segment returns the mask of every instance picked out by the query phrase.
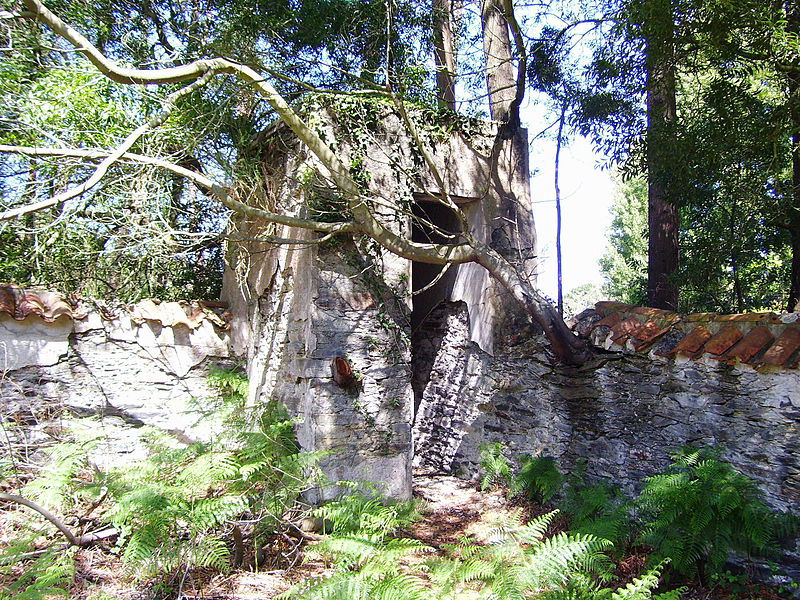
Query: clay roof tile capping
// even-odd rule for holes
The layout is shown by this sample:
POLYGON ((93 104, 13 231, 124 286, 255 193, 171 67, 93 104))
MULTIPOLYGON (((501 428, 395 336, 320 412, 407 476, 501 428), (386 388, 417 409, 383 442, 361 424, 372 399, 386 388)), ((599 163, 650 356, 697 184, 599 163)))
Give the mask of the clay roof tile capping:
POLYGON ((76 319, 85 318, 84 314, 77 312, 77 304, 71 304, 65 296, 54 292, 25 290, 14 284, 2 283, 0 287, 0 312, 10 315, 13 319, 21 321, 32 315, 36 315, 46 322, 52 322, 61 317, 76 319))
POLYGON ((762 363, 776 366, 782 366, 787 363, 798 348, 800 348, 800 329, 792 326, 785 329, 762 357, 762 363))
POLYGON ((630 317, 611 328, 611 338, 615 343, 624 344, 630 334, 641 326, 641 322, 635 317, 630 317))
POLYGON ((738 358, 741 362, 748 363, 764 349, 774 341, 774 337, 768 328, 762 324, 753 329, 746 335, 732 348, 721 356, 720 359, 725 360, 732 360, 738 358))
MULTIPOLYGON (((83 319, 88 315, 79 309, 78 299, 75 295, 65 296, 57 292, 26 290, 14 284, 0 283, 0 314, 7 314, 16 320, 23 320, 34 314, 47 322, 53 322, 57 319, 64 317, 76 320, 83 319)), ((220 329, 229 329, 231 316, 225 308, 226 304, 218 302, 198 302, 193 305, 188 303, 170 302, 161 303, 151 300, 143 300, 129 309, 133 322, 156 321, 167 328, 182 325, 195 330, 203 321, 207 320, 220 329)), ((112 320, 118 316, 98 302, 97 309, 103 319, 112 320)))
POLYGON ((665 310, 631 306, 622 302, 598 302, 594 308, 577 315, 574 330, 595 345, 610 349, 612 341, 628 351, 672 358, 681 355, 697 361, 703 357, 730 363, 740 362, 758 369, 769 366, 781 368, 796 368, 800 362, 800 318, 794 314, 779 315, 769 312, 722 315, 715 313, 699 313, 684 315, 665 310))
POLYGON ((720 355, 731 348, 735 344, 742 339, 743 335, 737 326, 732 323, 728 323, 719 330, 704 346, 704 351, 713 355, 720 355))
POLYGON ((688 335, 681 340, 670 353, 670 357, 674 357, 679 354, 692 358, 696 358, 699 354, 703 346, 712 336, 709 330, 704 325, 698 325, 690 331, 688 335))

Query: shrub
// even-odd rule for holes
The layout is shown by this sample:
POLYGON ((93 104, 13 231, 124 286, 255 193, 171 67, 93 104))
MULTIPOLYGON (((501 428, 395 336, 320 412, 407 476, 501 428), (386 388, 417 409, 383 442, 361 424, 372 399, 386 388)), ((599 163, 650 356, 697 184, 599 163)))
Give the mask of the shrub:
POLYGON ((643 523, 639 540, 654 548, 653 560, 659 561, 669 557, 674 572, 689 577, 700 575, 707 577, 720 572, 731 550, 743 551, 748 554, 769 552, 775 546, 778 519, 761 501, 755 484, 748 478, 734 470, 728 463, 720 461, 712 451, 688 448, 673 455, 673 462, 666 472, 646 479, 641 494, 635 502, 643 523))
POLYGON ((514 491, 524 493, 530 500, 534 500, 543 504, 550 500, 561 488, 564 479, 556 467, 555 460, 550 457, 534 457, 524 454, 519 457, 520 469, 514 480, 514 491))

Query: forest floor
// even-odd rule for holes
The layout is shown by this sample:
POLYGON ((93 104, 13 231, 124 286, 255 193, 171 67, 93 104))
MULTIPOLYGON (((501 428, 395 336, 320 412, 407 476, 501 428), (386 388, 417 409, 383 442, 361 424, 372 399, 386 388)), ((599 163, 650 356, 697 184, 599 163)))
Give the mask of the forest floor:
MULTIPOLYGON (((78 550, 76 574, 70 597, 80 600, 142 600, 156 598, 175 598, 179 588, 182 600, 251 600, 272 598, 299 582, 325 575, 329 569, 320 560, 304 560, 296 542, 277 538, 267 549, 262 568, 257 571, 238 570, 225 574, 200 571, 184 576, 182 581, 173 580, 132 587, 122 583, 128 579, 118 556, 99 546, 78 550), (286 554, 293 564, 287 569, 286 554)), ((526 521, 546 512, 551 508, 507 499, 503 490, 478 491, 474 483, 448 476, 415 473, 414 494, 422 503, 422 517, 396 535, 420 540, 439 554, 447 544, 454 544, 466 536, 478 543, 490 543, 492 535, 499 525, 518 517, 526 521)), ((779 596, 771 590, 758 586, 740 587, 736 590, 720 586, 708 589, 693 583, 681 600, 779 600, 779 596)), ((642 572, 647 558, 646 551, 632 551, 618 563, 613 586, 624 585, 642 572)), ((564 529, 567 522, 561 517, 551 524, 550 535, 564 529)))

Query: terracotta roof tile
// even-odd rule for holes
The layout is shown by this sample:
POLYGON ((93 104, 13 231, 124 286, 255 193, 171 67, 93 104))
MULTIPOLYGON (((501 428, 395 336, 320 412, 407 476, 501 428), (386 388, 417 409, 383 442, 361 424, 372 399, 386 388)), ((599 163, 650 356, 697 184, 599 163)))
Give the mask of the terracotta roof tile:
MULTIPOLYGON (((61 317, 77 320, 85 318, 87 314, 79 310, 77 299, 73 296, 66 297, 56 292, 25 290, 14 284, 0 284, 0 313, 8 314, 16 320, 22 320, 32 315, 36 315, 46 322, 52 322, 61 317)), ((230 329, 230 313, 224 309, 225 304, 217 302, 198 302, 194 304, 173 302, 158 303, 152 300, 145 300, 129 308, 133 322, 155 321, 170 327, 181 324, 193 329, 197 328, 203 320, 208 320, 221 329, 230 329)), ((111 320, 118 316, 98 302, 97 309, 105 320, 111 320)))
POLYGON ((761 313, 746 313, 717 316, 714 320, 720 322, 736 322, 759 323, 771 323, 776 324, 781 322, 779 317, 777 314, 770 312, 763 312, 761 313))
POLYGON ((630 317, 611 328, 611 339, 616 343, 623 344, 629 335, 641 326, 641 322, 635 317, 630 317))
POLYGON ((733 323, 728 323, 719 330, 704 346, 704 352, 714 355, 720 355, 731 348, 735 344, 742 339, 743 335, 737 326, 733 323))
POLYGON ((632 333, 631 337, 634 338, 633 345, 634 349, 638 352, 654 342, 657 339, 669 331, 670 327, 660 327, 655 321, 649 320, 632 333))
POLYGON ((792 326, 786 328, 778 337, 766 352, 761 360, 762 363, 777 366, 784 366, 800 346, 800 328, 792 326))
POLYGON ((27 291, 14 284, 0 284, 0 313, 6 313, 16 320, 23 320, 32 315, 37 315, 47 322, 52 322, 62 316, 74 319, 84 318, 86 314, 78 313, 76 305, 70 304, 64 296, 58 293, 41 291, 27 291))
POLYGON ((650 352, 654 355, 671 358, 680 355, 696 360, 705 355, 716 360, 732 362, 738 360, 757 368, 768 365, 784 368, 796 368, 800 362, 800 314, 777 314, 769 312, 722 315, 712 312, 692 314, 685 316, 666 310, 632 306, 619 302, 598 302, 595 309, 588 309, 576 317, 572 329, 583 337, 588 337, 591 343, 608 349, 611 341, 635 352, 650 352))
POLYGON ((700 325, 691 330, 673 349, 669 354, 670 358, 679 354, 695 358, 698 356, 703 346, 711 337, 711 332, 705 327, 700 325))
POLYGON ((749 363, 756 355, 773 342, 774 338, 772 334, 767 327, 763 325, 759 325, 746 334, 735 346, 719 357, 720 360, 731 360, 737 358, 745 363, 749 363))
POLYGON ((592 329, 605 326, 606 327, 612 328, 619 324, 622 320, 620 313, 614 312, 608 315, 596 323, 594 325, 592 329))

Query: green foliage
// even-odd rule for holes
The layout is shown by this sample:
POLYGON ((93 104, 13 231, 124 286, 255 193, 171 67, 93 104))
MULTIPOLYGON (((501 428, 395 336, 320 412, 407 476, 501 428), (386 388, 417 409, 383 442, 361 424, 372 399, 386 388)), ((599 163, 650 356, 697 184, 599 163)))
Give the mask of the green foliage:
MULTIPOLYGON (((86 470, 86 444, 71 442, 56 445, 47 465, 22 493, 63 514, 79 496, 89 498, 105 520, 119 531, 120 556, 136 578, 165 577, 181 569, 208 568, 225 572, 230 566, 231 529, 243 518, 256 524, 247 530, 262 538, 285 526, 284 515, 295 508, 300 494, 315 482, 317 455, 300 453, 293 436, 293 423, 276 404, 254 409, 246 408, 247 380, 235 371, 212 370, 208 380, 220 393, 205 418, 217 423, 223 433, 212 443, 180 446, 171 435, 155 430, 148 432, 150 455, 145 459, 104 472, 86 470)), ((40 532, 35 533, 4 553, 9 561, 25 560, 25 578, 18 579, 14 589, 47 590, 69 582, 71 560, 47 561, 44 556, 35 561, 20 559, 40 532)))
POLYGON ((600 261, 600 266, 606 280, 603 290, 608 299, 616 300, 635 305, 645 305, 647 301, 647 272, 648 250, 647 215, 647 192, 646 181, 641 177, 624 182, 618 181, 611 210, 613 218, 608 235, 608 245, 604 254, 600 261))
POLYGON ((639 540, 654 548, 653 560, 671 559, 671 568, 679 574, 691 577, 698 574, 706 576, 721 572, 731 550, 762 554, 771 550, 775 545, 777 520, 771 512, 759 499, 757 489, 752 480, 737 472, 728 464, 717 459, 713 452, 689 448, 676 454, 667 472, 646 479, 640 496, 635 503, 643 523, 639 540))
POLYGON ((293 438, 292 423, 276 405, 269 405, 255 413, 244 408, 247 391, 247 380, 235 372, 216 370, 211 372, 209 380, 220 392, 218 412, 223 416, 223 430, 228 432, 227 444, 209 445, 197 444, 184 448, 174 448, 170 437, 163 435, 154 437, 151 444, 151 456, 130 466, 111 471, 105 482, 112 500, 109 516, 112 524, 120 530, 124 544, 123 558, 140 577, 179 568, 210 567, 223 571, 229 567, 228 548, 223 532, 244 513, 263 514, 257 525, 260 537, 269 534, 279 527, 281 516, 291 507, 308 483, 309 469, 313 469, 317 456, 301 455, 293 438))
POLYGON ((570 517, 570 530, 582 533, 591 533, 612 542, 614 556, 620 556, 626 550, 632 527, 630 503, 626 502, 620 490, 606 481, 587 482, 585 462, 579 461, 567 478, 563 497, 559 503, 561 510, 570 517))
POLYGON ((398 527, 405 526, 416 518, 415 504, 407 502, 384 504, 378 499, 352 493, 315 509, 314 515, 324 520, 326 530, 332 534, 310 549, 309 553, 333 563, 336 569, 333 575, 312 579, 282 594, 277 598, 326 599, 351 599, 384 598, 415 599, 430 598, 424 580, 420 575, 407 572, 403 567, 404 562, 432 549, 416 540, 391 536, 398 527))
POLYGON ((491 444, 482 443, 479 449, 480 453, 480 467, 482 474, 480 484, 482 490, 486 490, 493 485, 500 485, 511 488, 513 478, 512 469, 510 464, 503 454, 503 446, 499 441, 491 444))
POLYGON ((481 546, 465 542, 451 549, 452 558, 430 560, 431 578, 439 590, 434 596, 440 597, 442 592, 455 595, 466 586, 475 587, 490 598, 522 598, 545 589, 556 598, 558 593, 569 588, 571 582, 590 574, 602 578, 607 578, 609 562, 603 551, 609 543, 591 536, 561 534, 548 538, 544 538, 544 533, 557 513, 553 512, 540 516, 524 526, 514 521, 501 529, 495 537, 497 542, 488 546, 481 546))
POLYGON ((556 466, 555 460, 550 457, 532 457, 528 455, 521 455, 519 459, 520 469, 514 478, 513 487, 515 491, 521 491, 530 499, 542 503, 546 503, 560 490, 563 479, 556 466))
POLYGON ((337 500, 328 502, 313 511, 313 515, 323 519, 323 527, 326 532, 339 535, 357 532, 385 535, 401 527, 407 526, 418 517, 415 504, 411 502, 383 502, 375 497, 369 497, 358 494, 349 494, 337 500))
MULTIPOLYGON (((326 599, 330 598, 385 599, 427 599, 474 597, 501 599, 520 599, 534 596, 550 599, 571 599, 646 600, 651 598, 650 590, 658 584, 660 570, 656 567, 624 588, 617 590, 602 587, 601 583, 610 577, 610 562, 604 551, 610 544, 591 535, 562 533, 546 539, 545 533, 557 513, 553 512, 540 516, 525 525, 515 518, 506 523, 492 535, 494 543, 487 545, 473 543, 466 539, 455 545, 446 547, 447 555, 429 559, 419 566, 420 555, 431 550, 415 540, 387 536, 388 530, 377 531, 365 520, 367 527, 330 536, 311 549, 314 554, 331 561, 335 569, 333 573, 304 583, 284 594, 279 598, 326 599)), ((374 512, 376 505, 362 500, 346 504, 347 512, 361 505, 369 512, 374 512)), ((345 518, 348 529, 356 521, 345 518)), ((337 510, 327 515, 339 515, 337 510)))
MULTIPOLYGON (((75 548, 59 549, 51 548, 27 564, 22 576, 13 581, 6 590, 0 590, 0 600, 43 600, 57 596, 68 597, 75 572, 74 558, 75 548)), ((16 554, 30 549, 32 540, 24 540, 24 544, 13 544, 3 552, 3 559, 13 560, 16 554)), ((9 570, 8 567, 0 567, 0 571, 9 570)))
POLYGON ((563 297, 564 307, 564 316, 566 320, 577 315, 588 308, 594 307, 596 303, 603 300, 607 300, 610 296, 606 293, 602 287, 594 283, 587 283, 570 289, 563 297))
POLYGON ((87 445, 69 442, 55 445, 49 453, 49 459, 46 465, 41 470, 38 477, 29 482, 22 490, 22 495, 31 499, 46 508, 60 510, 64 509, 74 490, 77 473, 86 466, 86 453, 88 449, 87 445))

